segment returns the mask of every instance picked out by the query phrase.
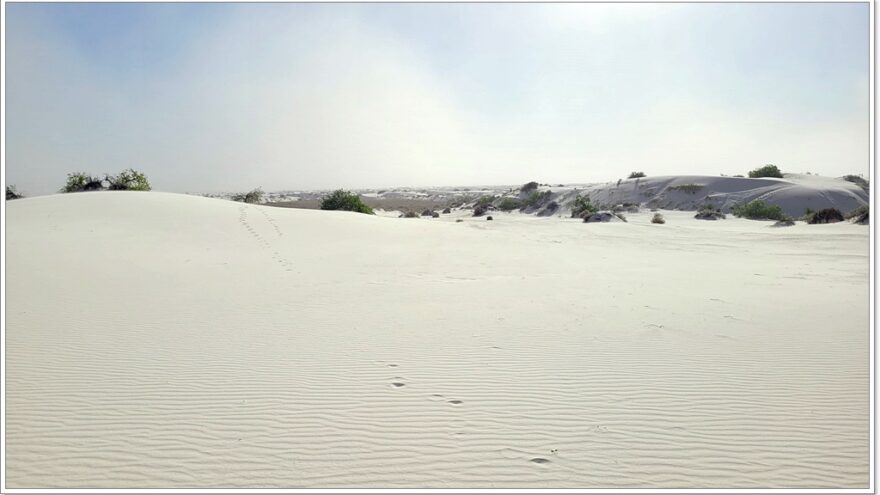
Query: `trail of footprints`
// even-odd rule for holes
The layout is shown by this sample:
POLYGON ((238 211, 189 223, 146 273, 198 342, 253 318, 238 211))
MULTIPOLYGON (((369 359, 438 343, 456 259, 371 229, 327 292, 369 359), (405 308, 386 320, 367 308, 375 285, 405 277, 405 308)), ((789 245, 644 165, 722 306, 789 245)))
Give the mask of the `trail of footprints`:
MULTIPOLYGON (((269 240, 259 233, 248 220, 248 212, 253 209, 242 205, 239 209, 239 221, 242 225, 261 246, 266 249, 272 248, 269 240)), ((263 209, 256 208, 255 210, 259 212, 274 231, 276 235, 276 239, 283 237, 283 233, 278 226, 274 219, 269 216, 263 209)), ((277 250, 273 250, 272 259, 288 271, 292 271, 293 263, 281 255, 277 250)))
MULTIPOLYGON (((465 402, 459 399, 449 398, 441 394, 431 394, 429 399, 433 401, 444 401, 453 406, 459 406, 465 402)), ((399 376, 395 376, 390 379, 390 384, 393 389, 403 389, 406 385, 405 379, 399 376)), ((528 461, 535 464, 547 464, 552 461, 544 457, 532 457, 528 461)), ((386 363, 379 361, 378 363, 383 364, 390 368, 397 368, 400 366, 395 363, 386 363)), ((551 454, 556 454, 559 452, 555 449, 551 449, 551 454)), ((460 431, 453 434, 457 436, 462 434, 460 431)))

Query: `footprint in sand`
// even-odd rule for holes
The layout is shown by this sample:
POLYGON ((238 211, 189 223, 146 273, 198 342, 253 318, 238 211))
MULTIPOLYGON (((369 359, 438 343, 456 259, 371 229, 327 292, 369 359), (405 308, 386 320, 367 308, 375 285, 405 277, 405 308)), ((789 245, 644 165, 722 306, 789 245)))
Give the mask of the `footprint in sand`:
POLYGON ((459 405, 463 403, 463 401, 459 400, 449 400, 448 403, 455 405, 459 405))
POLYGON ((405 383, 401 382, 392 382, 391 385, 396 388, 404 387, 405 385, 405 383))
POLYGON ((540 464, 550 463, 551 461, 545 458, 537 457, 535 458, 530 459, 530 462, 540 464))

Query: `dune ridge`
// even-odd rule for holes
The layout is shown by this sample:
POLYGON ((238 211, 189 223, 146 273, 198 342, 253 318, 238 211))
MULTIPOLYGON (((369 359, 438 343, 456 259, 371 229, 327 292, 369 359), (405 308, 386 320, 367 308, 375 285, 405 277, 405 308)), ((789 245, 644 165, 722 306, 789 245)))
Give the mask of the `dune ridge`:
POLYGON ((577 220, 497 214, 494 223, 460 214, 433 221, 413 221, 348 213, 274 208, 165 193, 100 192, 24 199, 7 204, 7 483, 10 488, 413 487, 867 488, 869 469, 868 228, 847 223, 770 229, 767 223, 735 219, 706 225, 685 212, 665 212, 667 225, 651 225, 649 213, 628 215, 628 224, 586 225, 577 220))

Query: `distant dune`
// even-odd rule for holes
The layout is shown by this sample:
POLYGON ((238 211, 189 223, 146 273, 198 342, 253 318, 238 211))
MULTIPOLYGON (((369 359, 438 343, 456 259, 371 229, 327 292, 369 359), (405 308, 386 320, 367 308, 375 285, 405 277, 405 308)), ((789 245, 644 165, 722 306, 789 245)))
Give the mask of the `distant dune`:
MULTIPOLYGON (((619 185, 615 182, 587 186, 581 191, 589 194, 593 202, 602 204, 633 203, 661 209, 696 210, 709 203, 728 212, 733 205, 759 199, 780 206, 789 216, 800 217, 808 207, 814 210, 826 208, 836 208, 845 213, 867 204, 869 199, 868 193, 855 184, 842 179, 798 174, 786 174, 784 179, 766 178, 757 179, 713 176, 665 176, 622 180, 619 185)), ((569 199, 570 194, 563 197, 563 201, 569 199)))
MULTIPOLYGON (((720 176, 659 176, 592 184, 546 185, 538 187, 538 191, 551 191, 548 200, 556 201, 560 207, 555 215, 567 216, 577 195, 589 195, 594 204, 610 206, 623 203, 630 203, 652 208, 692 211, 710 204, 728 213, 734 205, 758 199, 780 206, 788 215, 797 218, 803 215, 808 207, 812 209, 837 208, 844 214, 869 203, 869 194, 857 185, 842 179, 800 174, 786 174, 784 179, 766 178, 755 179, 720 176)), ((374 208, 387 210, 420 212, 424 209, 435 209, 467 201, 472 202, 481 196, 494 195, 515 198, 521 196, 518 186, 486 186, 472 190, 458 188, 445 190, 399 189, 378 192, 373 190, 361 192, 364 202, 374 208)), ((272 206, 314 209, 320 208, 320 199, 312 197, 296 201, 274 201, 272 206)))
MULTIPOLYGON (((6 203, 6 481, 9 488, 676 488, 867 488, 869 483, 869 228, 848 223, 770 228, 771 223, 731 218, 722 222, 700 222, 689 212, 664 211, 665 225, 651 224, 651 212, 627 214, 628 223, 588 224, 575 220, 498 213, 490 223, 462 209, 436 219, 410 220, 345 212, 277 208, 165 193, 98 192, 28 198, 6 203)), ((636 197, 681 206, 703 200, 668 190, 676 184, 699 183, 728 200, 766 197, 785 202, 797 214, 810 181, 682 177, 650 178, 593 189, 615 200, 636 197)), ((846 210, 864 197, 846 186, 821 186, 826 201, 846 210)))

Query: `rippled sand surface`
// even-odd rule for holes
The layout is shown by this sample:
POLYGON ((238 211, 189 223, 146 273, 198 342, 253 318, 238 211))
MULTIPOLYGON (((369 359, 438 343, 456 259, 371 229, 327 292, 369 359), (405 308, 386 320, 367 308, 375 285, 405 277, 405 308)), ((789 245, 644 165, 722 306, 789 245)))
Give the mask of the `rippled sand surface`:
POLYGON ((350 213, 271 208, 174 194, 101 192, 27 199, 7 203, 6 383, 7 485, 11 488, 408 487, 865 488, 869 486, 869 228, 848 224, 771 228, 769 223, 733 219, 704 223, 683 212, 666 212, 666 225, 650 225, 651 212, 628 215, 629 224, 583 224, 576 220, 496 214, 493 222, 455 214, 434 220, 385 218, 350 213))

